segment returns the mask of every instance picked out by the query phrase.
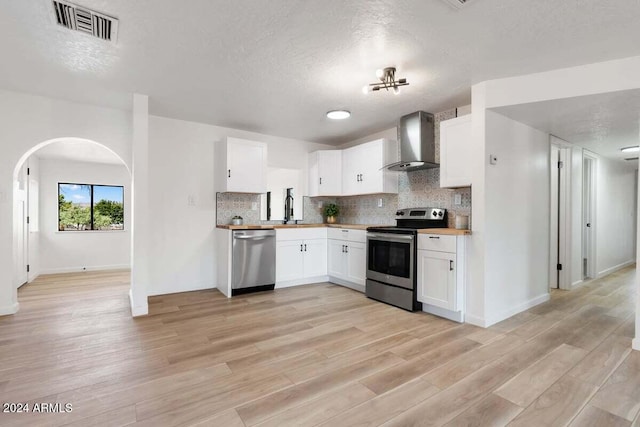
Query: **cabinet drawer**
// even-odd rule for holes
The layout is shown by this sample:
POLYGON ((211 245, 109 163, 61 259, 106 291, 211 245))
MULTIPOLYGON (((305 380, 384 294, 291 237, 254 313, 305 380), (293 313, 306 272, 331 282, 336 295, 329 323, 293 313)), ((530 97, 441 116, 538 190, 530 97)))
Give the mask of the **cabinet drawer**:
POLYGON ((365 243, 366 241, 366 231, 364 230, 349 229, 339 228, 328 228, 328 238, 331 239, 347 241, 365 243))
POLYGON ((456 236, 441 235, 429 234, 419 234, 418 237, 418 250, 430 250, 434 251, 456 253, 456 236))
POLYGON ((327 239, 327 228, 323 227, 319 227, 317 228, 303 228, 281 229, 276 229, 276 241, 302 240, 317 239, 327 239))

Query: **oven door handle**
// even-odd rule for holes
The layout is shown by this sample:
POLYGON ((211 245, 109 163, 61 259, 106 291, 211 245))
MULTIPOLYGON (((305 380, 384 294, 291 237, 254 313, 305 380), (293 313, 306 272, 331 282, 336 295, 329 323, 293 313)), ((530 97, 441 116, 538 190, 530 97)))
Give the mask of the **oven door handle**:
POLYGON ((367 238, 371 238, 376 239, 388 241, 410 241, 414 240, 414 235, 402 235, 390 233, 372 233, 367 233, 367 238))

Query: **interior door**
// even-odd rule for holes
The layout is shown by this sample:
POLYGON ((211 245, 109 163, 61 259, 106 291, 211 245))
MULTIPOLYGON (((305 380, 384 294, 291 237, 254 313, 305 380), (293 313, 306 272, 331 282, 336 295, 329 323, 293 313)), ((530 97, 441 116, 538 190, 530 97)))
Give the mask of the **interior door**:
POLYGON ((28 253, 28 248, 27 244, 28 240, 27 211, 27 195, 25 190, 16 190, 14 213, 14 240, 16 243, 16 255, 14 261, 15 278, 14 279, 16 288, 18 288, 28 281, 27 265, 28 253))
POLYGON ((592 278, 592 259, 593 233, 594 228, 593 219, 593 198, 594 184, 593 180, 594 172, 594 160, 588 157, 583 157, 583 201, 582 206, 583 218, 582 261, 582 279, 592 278))
POLYGON ((551 145, 550 158, 550 247, 549 280, 549 287, 556 290, 559 286, 559 272, 557 268, 559 261, 559 241, 560 235, 559 224, 560 206, 559 202, 560 192, 560 171, 557 166, 560 159, 560 148, 555 145, 551 145))

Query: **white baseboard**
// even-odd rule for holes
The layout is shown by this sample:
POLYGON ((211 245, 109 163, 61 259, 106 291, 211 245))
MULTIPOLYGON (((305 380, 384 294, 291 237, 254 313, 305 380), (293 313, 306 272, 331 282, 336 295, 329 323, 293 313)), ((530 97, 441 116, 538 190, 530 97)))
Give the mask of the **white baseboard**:
POLYGON ((518 305, 512 308, 507 309, 496 315, 488 317, 486 320, 486 327, 488 327, 512 316, 549 300, 551 295, 548 292, 537 297, 533 298, 518 305))
POLYGON ((331 283, 350 288, 351 289, 361 292, 361 293, 365 293, 365 286, 363 285, 357 284, 338 278, 330 276, 327 280, 331 283))
POLYGON ((465 317, 465 322, 470 324, 484 328, 489 327, 487 326, 485 318, 477 316, 472 315, 466 312, 465 317))
POLYGON ((0 307, 0 316, 9 315, 11 315, 17 313, 19 309, 19 303, 17 302, 13 304, 8 306, 0 307))
POLYGON ((148 314, 148 303, 145 299, 144 305, 136 306, 134 306, 133 295, 132 296, 132 291, 130 288, 129 292, 129 296, 132 315, 132 317, 136 317, 149 315, 148 314))
POLYGON ((638 338, 634 338, 632 341, 632 349, 635 350, 640 351, 640 340, 638 338))
POLYGON ((571 289, 572 289, 583 284, 584 281, 582 279, 577 281, 576 281, 571 284, 571 289))
POLYGON ((288 287, 304 285, 323 282, 329 282, 329 276, 317 276, 315 277, 305 278, 286 281, 276 282, 275 289, 285 288, 288 287))
POLYGON ((632 265, 636 262, 635 259, 633 259, 609 268, 597 273, 596 278, 601 278, 613 273, 617 271, 632 265))
POLYGON ((428 313, 454 321, 460 323, 464 323, 464 314, 460 311, 453 311, 439 307, 423 303, 422 304, 422 311, 428 313))
POLYGON ((166 295, 178 293, 197 291, 212 289, 216 289, 216 286, 211 284, 194 284, 194 285, 187 287, 179 289, 164 289, 156 290, 147 296, 153 296, 166 295))
POLYGON ((120 265, 113 265, 93 266, 85 267, 81 266, 77 267, 66 267, 46 269, 40 271, 40 275, 49 274, 56 274, 69 273, 91 271, 97 271, 120 270, 124 270, 132 268, 130 264, 122 264, 120 265))

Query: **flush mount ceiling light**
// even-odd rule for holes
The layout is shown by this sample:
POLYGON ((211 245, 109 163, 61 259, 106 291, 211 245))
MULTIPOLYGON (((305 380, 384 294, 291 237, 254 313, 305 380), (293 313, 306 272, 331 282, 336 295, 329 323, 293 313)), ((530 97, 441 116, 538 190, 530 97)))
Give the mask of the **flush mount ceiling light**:
POLYGON ((640 146, 629 146, 631 147, 626 147, 621 149, 621 151, 626 153, 629 152, 636 152, 640 151, 640 146))
POLYGON ((351 113, 349 111, 345 110, 333 110, 327 112, 326 115, 329 119, 338 120, 346 119, 350 117, 351 113))
POLYGON ((388 67, 386 68, 377 70, 376 75, 380 80, 380 82, 372 83, 363 87, 362 91, 366 94, 371 91, 377 91, 384 89, 388 91, 392 90, 394 94, 398 94, 400 91, 400 86, 410 85, 405 78, 403 78, 396 80, 395 77, 396 67, 388 67))

